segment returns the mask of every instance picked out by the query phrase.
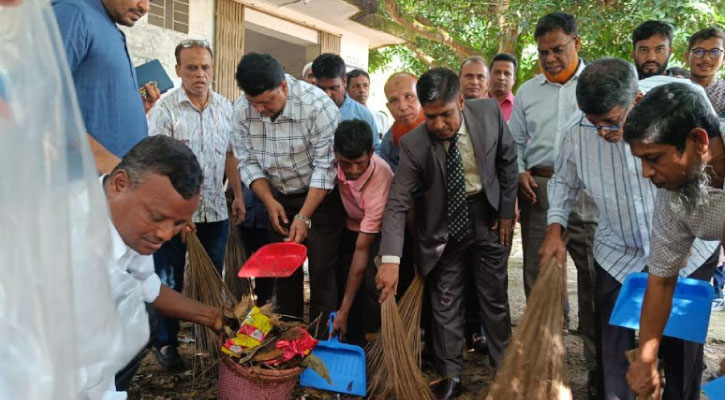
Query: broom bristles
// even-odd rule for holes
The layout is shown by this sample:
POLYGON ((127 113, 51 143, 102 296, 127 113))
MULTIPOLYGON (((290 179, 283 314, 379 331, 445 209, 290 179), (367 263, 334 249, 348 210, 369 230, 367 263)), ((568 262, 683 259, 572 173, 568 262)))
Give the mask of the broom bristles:
POLYGON ((225 254, 224 269, 224 284, 228 287, 233 300, 241 299, 246 295, 250 293, 250 286, 248 281, 237 276, 238 270, 246 260, 246 251, 239 227, 230 222, 225 254))
MULTIPOLYGON (((194 232, 184 234, 189 258, 187 274, 185 281, 185 293, 188 297, 213 307, 220 308, 230 305, 230 293, 203 246, 194 232)), ((202 370, 206 370, 221 358, 221 354, 218 335, 208 328, 194 324, 197 350, 203 354, 209 354, 201 362, 202 370)))
MULTIPOLYGON (((385 360, 385 354, 395 354, 400 351, 399 346, 405 349, 413 360, 414 371, 411 375, 419 375, 425 384, 420 370, 421 355, 420 322, 423 296, 424 280, 417 274, 401 299, 399 308, 395 304, 395 300, 390 300, 395 308, 395 315, 393 315, 390 304, 385 305, 392 296, 386 299, 381 309, 381 329, 376 340, 372 341, 366 350, 367 356, 367 366, 370 373, 368 392, 372 394, 376 394, 376 398, 387 399, 395 394, 396 381, 391 379, 392 375, 389 370, 390 366, 385 360), (392 319, 400 320, 400 332, 404 332, 404 343, 400 344, 393 342, 390 337, 385 335, 385 328, 397 322, 392 319)), ((427 395, 432 396, 426 385, 427 395)), ((408 395, 398 399, 410 398, 408 395)))
POLYGON ((562 341, 563 331, 563 319, 561 290, 563 286, 562 268, 552 257, 541 272, 532 290, 520 324, 512 336, 499 371, 485 398, 487 400, 518 400, 539 399, 564 400, 573 398, 565 379, 564 357, 565 349, 562 341))

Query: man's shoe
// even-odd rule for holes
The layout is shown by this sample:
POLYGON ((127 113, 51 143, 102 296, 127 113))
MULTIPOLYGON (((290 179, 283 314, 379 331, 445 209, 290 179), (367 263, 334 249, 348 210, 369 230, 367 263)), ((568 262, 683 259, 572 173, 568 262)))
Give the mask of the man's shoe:
POLYGON ((723 298, 713 299, 712 305, 711 307, 712 311, 721 311, 725 310, 725 304, 723 298))
POLYGON ((155 353, 160 364, 169 370, 174 371, 181 371, 185 369, 184 363, 175 346, 168 345, 158 349, 154 347, 155 353))
POLYGON ((449 400, 458 398, 462 394, 463 390, 463 386, 459 379, 455 380, 452 378, 447 378, 442 380, 431 388, 437 400, 449 400))

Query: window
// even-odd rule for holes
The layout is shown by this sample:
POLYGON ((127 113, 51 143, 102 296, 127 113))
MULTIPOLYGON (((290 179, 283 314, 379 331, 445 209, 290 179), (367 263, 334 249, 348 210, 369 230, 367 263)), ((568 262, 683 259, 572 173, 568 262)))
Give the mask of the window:
POLYGON ((177 31, 183 33, 188 33, 189 17, 189 0, 150 0, 149 20, 150 24, 177 31))

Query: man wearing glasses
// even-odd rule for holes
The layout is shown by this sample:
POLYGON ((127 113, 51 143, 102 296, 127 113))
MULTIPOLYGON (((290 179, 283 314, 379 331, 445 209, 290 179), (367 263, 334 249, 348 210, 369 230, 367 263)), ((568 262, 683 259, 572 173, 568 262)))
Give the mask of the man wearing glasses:
POLYGON ((719 28, 712 27, 701 30, 697 32, 690 37, 686 57, 691 70, 691 80, 705 88, 706 93, 716 112, 716 115, 720 118, 725 118, 725 81, 717 78, 717 74, 720 67, 723 63, 723 54, 725 47, 725 33, 719 28))
MULTIPOLYGON (((220 274, 223 267, 229 219, 224 191, 223 181, 225 174, 234 193, 232 208, 234 224, 239 225, 244 219, 245 210, 240 178, 230 141, 231 129, 232 105, 230 101, 210 89, 214 71, 211 48, 205 40, 184 40, 175 48, 176 73, 182 82, 181 86, 159 101, 150 114, 149 125, 149 135, 166 135, 182 142, 191 149, 199 161, 203 174, 200 203, 193 215, 191 226, 220 274)), ((181 240, 180 235, 176 235, 162 246, 154 255, 155 270, 165 284, 180 293, 183 287, 186 246, 181 240)), ((174 370, 183 369, 183 363, 176 348, 179 322, 172 318, 163 318, 153 343, 159 360, 164 367, 174 370)))
MULTIPOLYGON (((524 286, 527 297, 538 275, 540 261, 539 250, 546 234, 548 204, 547 185, 553 173, 562 137, 568 122, 577 111, 577 104, 575 96, 578 78, 585 65, 577 56, 581 45, 575 18, 561 11, 546 15, 538 21, 534 35, 537 43, 540 65, 543 73, 522 84, 515 97, 509 128, 517 144, 518 156, 520 218, 524 259, 524 286)), ((593 263, 593 238, 596 227, 596 208, 586 193, 581 193, 574 205, 567 224, 570 240, 567 248, 578 270, 579 330, 584 341, 585 358, 592 377, 595 366, 594 319, 594 303, 593 294, 595 277, 593 263)), ((568 321, 568 300, 565 304, 565 321, 568 321)))
MULTIPOLYGON (((590 391, 590 397, 605 399, 630 399, 630 390, 625 377, 627 370, 626 351, 635 347, 635 331, 610 325, 608 321, 624 279, 631 273, 640 272, 646 267, 651 237, 650 229, 657 189, 649 180, 643 177, 641 163, 633 156, 627 143, 622 140, 622 127, 631 109, 648 90, 665 83, 683 81, 673 77, 656 77, 639 81, 631 64, 617 58, 604 58, 591 63, 581 74, 576 93, 580 110, 565 131, 554 174, 548 186, 548 224, 546 238, 541 249, 541 262, 542 268, 551 256, 563 263, 567 251, 560 235, 566 229, 572 207, 580 192, 586 192, 594 201, 598 210, 598 225, 594 239, 594 263, 597 277, 595 288, 597 367, 599 386, 596 394, 590 391)), ((702 345, 669 338, 662 342, 668 384, 666 398, 685 398, 682 393, 699 393, 699 375, 687 371, 699 371, 703 349, 702 345)), ((683 277, 708 278, 717 260, 717 243, 696 242, 686 267, 680 272, 683 277)))

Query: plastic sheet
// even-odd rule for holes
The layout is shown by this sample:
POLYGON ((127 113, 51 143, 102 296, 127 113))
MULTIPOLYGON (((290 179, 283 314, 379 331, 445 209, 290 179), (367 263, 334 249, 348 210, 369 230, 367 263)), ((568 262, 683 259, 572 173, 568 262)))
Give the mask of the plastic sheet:
POLYGON ((125 365, 148 339, 148 321, 138 283, 130 275, 111 264, 110 221, 79 111, 52 9, 47 0, 23 0, 18 7, 0 6, 0 159, 0 344, 0 399, 60 399, 99 398, 116 371, 125 365))

